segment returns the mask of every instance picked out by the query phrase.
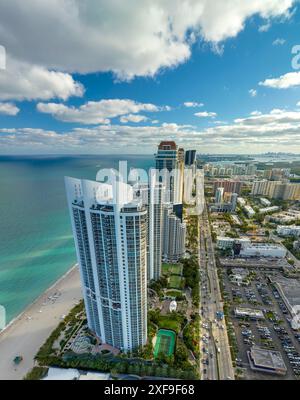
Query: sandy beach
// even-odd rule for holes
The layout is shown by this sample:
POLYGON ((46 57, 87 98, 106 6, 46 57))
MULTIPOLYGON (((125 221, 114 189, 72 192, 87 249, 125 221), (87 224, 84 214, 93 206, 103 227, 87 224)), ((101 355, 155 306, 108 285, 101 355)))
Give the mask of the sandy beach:
POLYGON ((21 380, 34 365, 34 357, 40 347, 60 321, 63 316, 67 314, 70 310, 82 297, 81 293, 79 273, 78 268, 75 266, 69 271, 47 290, 31 305, 18 317, 7 326, 0 334, 0 380, 21 380), (13 360, 16 355, 22 355, 23 361, 17 366, 14 365, 13 360))

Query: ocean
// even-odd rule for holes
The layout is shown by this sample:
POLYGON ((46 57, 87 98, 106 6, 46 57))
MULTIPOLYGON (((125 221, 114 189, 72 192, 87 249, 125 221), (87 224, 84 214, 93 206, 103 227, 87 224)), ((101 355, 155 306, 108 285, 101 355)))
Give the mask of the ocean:
POLYGON ((71 176, 79 178, 95 179, 97 171, 102 168, 118 168, 118 160, 128 160, 128 167, 143 168, 147 170, 154 165, 154 157, 149 155, 119 156, 99 156, 0 156, 0 305, 4 306, 6 310, 7 323, 18 315, 71 267, 76 261, 76 256, 67 206, 64 185, 64 176, 71 176))

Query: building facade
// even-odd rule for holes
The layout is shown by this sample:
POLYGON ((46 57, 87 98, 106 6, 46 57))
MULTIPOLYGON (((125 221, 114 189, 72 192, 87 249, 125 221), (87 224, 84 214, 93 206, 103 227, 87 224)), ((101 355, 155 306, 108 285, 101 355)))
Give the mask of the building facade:
POLYGON ((156 175, 150 175, 149 184, 141 184, 136 187, 134 196, 141 199, 147 210, 147 273, 148 281, 153 280, 158 280, 161 275, 162 247, 163 223, 163 204, 164 188, 162 184, 156 181, 156 175))
POLYGON ((213 182, 213 186, 214 196, 215 194, 217 189, 220 188, 224 188, 224 192, 227 192, 236 193, 239 195, 240 195, 242 187, 242 181, 232 180, 220 179, 222 180, 217 180, 213 182))
POLYGON ((300 226, 294 225, 288 225, 284 226, 280 225, 282 226, 277 226, 277 234, 281 235, 282 236, 300 236, 300 226))
POLYGON ((163 249, 162 254, 164 260, 172 262, 176 262, 185 255, 186 224, 182 223, 180 219, 174 214, 172 204, 165 204, 163 212, 163 249))
POLYGON ((157 152, 155 156, 156 164, 156 169, 160 171, 160 175, 159 180, 165 184, 166 190, 165 194, 166 196, 166 201, 175 204, 182 204, 183 198, 184 167, 184 150, 180 148, 179 149, 174 141, 164 141, 159 144, 157 152), (164 170, 169 172, 170 176, 169 182, 164 181, 165 177, 164 170))
POLYGON ((300 184, 286 182, 276 181, 260 180, 262 181, 254 181, 251 194, 255 196, 260 195, 266 196, 270 198, 281 200, 289 200, 291 201, 296 200, 300 200, 300 184))
POLYGON ((147 336, 147 209, 140 203, 133 200, 133 190, 129 185, 121 184, 107 184, 71 178, 65 178, 67 196, 82 286, 83 295, 89 328, 96 333, 102 342, 124 351, 135 349, 146 344, 147 336))

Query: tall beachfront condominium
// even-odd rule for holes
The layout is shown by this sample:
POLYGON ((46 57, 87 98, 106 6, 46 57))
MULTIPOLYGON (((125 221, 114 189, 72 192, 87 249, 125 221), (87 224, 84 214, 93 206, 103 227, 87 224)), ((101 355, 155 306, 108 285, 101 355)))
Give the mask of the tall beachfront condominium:
POLYGON ((147 210, 141 202, 134 199, 133 188, 129 185, 119 182, 108 184, 66 177, 65 181, 69 208, 78 261, 89 328, 96 333, 102 342, 124 351, 128 351, 145 345, 147 340, 147 210))
POLYGON ((175 204, 182 204, 183 196, 184 165, 184 151, 182 148, 178 148, 174 141, 162 141, 159 145, 155 158, 156 160, 156 169, 160 171, 167 170, 171 174, 169 182, 169 189, 167 185, 166 185, 168 197, 168 202, 175 204))
POLYGON ((164 214, 163 219, 164 223, 163 230, 163 249, 162 251, 163 255, 163 259, 170 262, 176 262, 185 255, 186 226, 184 222, 183 224, 180 219, 176 215, 173 211, 173 204, 164 204, 164 214))
POLYGON ((134 185, 134 189, 135 197, 141 199, 147 210, 147 261, 148 281, 153 280, 158 280, 161 275, 162 249, 163 219, 163 205, 164 187, 162 183, 157 182, 155 171, 153 169, 149 177, 149 183, 145 184, 140 184, 134 185))

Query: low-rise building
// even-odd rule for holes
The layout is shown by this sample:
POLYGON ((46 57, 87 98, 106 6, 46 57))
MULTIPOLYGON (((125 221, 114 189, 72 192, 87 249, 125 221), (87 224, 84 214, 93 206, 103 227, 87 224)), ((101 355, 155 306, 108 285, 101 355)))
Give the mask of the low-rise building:
POLYGON ((300 236, 300 226, 294 225, 288 225, 284 226, 280 225, 281 226, 277 226, 277 234, 283 236, 300 236))
POLYGON ((217 237, 217 247, 220 249, 226 250, 227 249, 232 249, 235 243, 241 245, 241 247, 244 247, 251 244, 250 239, 246 238, 239 238, 223 237, 219 237, 221 236, 217 237))
POLYGON ((285 211, 272 215, 266 217, 266 219, 270 221, 271 222, 282 224, 288 223, 300 220, 300 210, 290 209, 286 211, 285 211))
POLYGON ((243 318, 247 317, 254 320, 260 320, 265 319, 264 315, 262 311, 258 309, 253 309, 245 307, 236 307, 234 311, 235 316, 238 318, 243 318))
POLYGON ((279 210, 280 208, 277 206, 270 206, 272 207, 268 207, 259 209, 259 213, 264 214, 275 212, 279 210))
POLYGON ((257 346, 253 346, 247 353, 248 358, 251 369, 255 371, 268 373, 280 375, 285 375, 287 372, 287 368, 285 364, 282 356, 280 352, 272 350, 261 348, 257 346))
POLYGON ((51 367, 48 370, 47 375, 42 379, 45 380, 111 380, 111 376, 110 373, 106 373, 91 371, 80 371, 76 369, 67 368, 51 367))
POLYGON ((271 205, 271 201, 265 198, 260 198, 260 200, 261 204, 265 206, 265 207, 269 207, 271 205))
POLYGON ((258 243, 253 243, 243 248, 241 248, 239 255, 242 257, 265 257, 282 258, 286 256, 287 251, 283 246, 278 244, 258 243))
POLYGON ((247 205, 246 206, 245 204, 244 209, 249 218, 253 217, 255 215, 255 211, 254 210, 251 206, 247 205))

